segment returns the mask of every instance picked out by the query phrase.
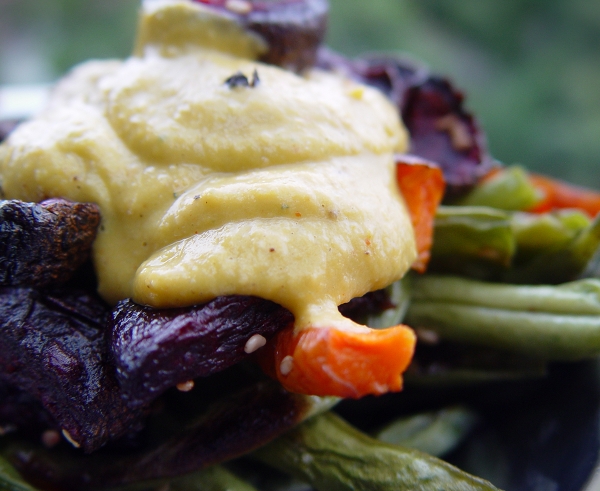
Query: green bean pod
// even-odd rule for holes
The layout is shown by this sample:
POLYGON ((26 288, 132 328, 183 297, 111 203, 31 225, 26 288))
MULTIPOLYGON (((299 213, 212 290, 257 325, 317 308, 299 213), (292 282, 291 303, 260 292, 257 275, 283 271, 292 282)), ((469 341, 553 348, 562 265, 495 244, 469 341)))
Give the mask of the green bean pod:
POLYGON ((307 482, 320 491, 432 491, 436 490, 455 491, 490 491, 497 488, 485 480, 472 476, 441 460, 416 450, 380 442, 363 434, 330 412, 311 419, 255 452, 254 456, 264 462, 307 482))
POLYGON ((504 169, 501 173, 488 180, 485 180, 479 184, 467 195, 456 204, 463 206, 483 206, 495 208, 500 210, 517 211, 522 211, 530 209, 538 202, 540 197, 537 191, 528 178, 527 172, 524 168, 515 165, 504 169))
POLYGON ((437 457, 441 457, 457 447, 465 438, 473 428, 477 420, 477 416, 474 412, 463 406, 455 406, 439 410, 402 417, 390 423, 376 433, 375 437, 379 440, 388 443, 412 448, 437 457))
POLYGON ((515 260, 517 264, 533 259, 542 252, 565 247, 583 230, 589 227, 591 220, 586 214, 578 210, 560 210, 553 212, 539 214, 516 212, 512 214, 511 223, 514 232, 517 245, 515 260))
POLYGON ((557 286, 520 286, 485 283, 461 278, 425 276, 415 280, 413 301, 407 313, 406 323, 414 327, 431 329, 443 339, 451 340, 504 349, 548 360, 580 360, 600 354, 600 280, 589 279, 557 286))
POLYGON ((458 273, 481 277, 489 277, 509 267, 516 250, 516 242, 508 213, 494 208, 474 207, 443 206, 438 209, 435 220, 434 236, 430 266, 430 270, 458 273))
POLYGON ((32 487, 24 482, 16 470, 4 459, 0 456, 0 491, 37 491, 32 487))
POLYGON ((546 283, 557 284, 574 280, 585 271, 589 264, 600 251, 600 215, 598 215, 588 227, 578 232, 575 237, 563 246, 555 247, 536 255, 532 260, 521 266, 505 272, 503 280, 507 282, 518 283, 546 283))
POLYGON ((160 480, 131 485, 125 487, 113 488, 105 491, 155 491, 163 489, 170 491, 257 491, 255 487, 241 479, 224 467, 220 465, 216 465, 182 477, 169 480, 160 480))

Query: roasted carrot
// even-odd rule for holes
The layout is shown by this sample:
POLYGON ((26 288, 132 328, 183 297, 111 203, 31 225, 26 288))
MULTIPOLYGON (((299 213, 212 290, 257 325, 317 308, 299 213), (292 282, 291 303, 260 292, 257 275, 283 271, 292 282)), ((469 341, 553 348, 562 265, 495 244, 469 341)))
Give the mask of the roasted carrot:
POLYGON ((398 185, 403 195, 410 215, 416 238, 418 256, 412 268, 420 272, 425 272, 429 260, 433 237, 433 228, 435 212, 443 197, 445 186, 445 181, 441 169, 436 165, 423 159, 410 155, 396 155, 396 168, 398 185))
POLYGON ((411 361, 415 346, 416 336, 410 327, 400 325, 380 330, 370 329, 365 327, 345 329, 336 324, 336 327, 310 327, 299 330, 292 327, 281 330, 261 354, 261 364, 266 372, 278 379, 287 390, 299 393, 323 396, 335 396, 347 398, 357 398, 370 394, 378 395, 388 392, 401 390, 403 382, 402 375, 411 361))
POLYGON ((529 179, 532 184, 539 192, 542 197, 540 201, 529 211, 536 213, 540 213, 550 211, 557 209, 574 208, 582 210, 588 214, 593 218, 600 212, 600 193, 592 190, 570 184, 563 181, 538 174, 530 174, 529 179))

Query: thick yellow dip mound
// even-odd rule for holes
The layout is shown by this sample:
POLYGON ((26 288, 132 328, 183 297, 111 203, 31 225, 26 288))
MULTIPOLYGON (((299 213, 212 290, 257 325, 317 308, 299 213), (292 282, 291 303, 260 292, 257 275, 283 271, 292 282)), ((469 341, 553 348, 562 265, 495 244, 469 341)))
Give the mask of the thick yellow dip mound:
POLYGON ((300 76, 253 60, 266 46, 229 20, 220 19, 194 2, 148 1, 142 11, 135 55, 124 61, 89 62, 76 68, 57 87, 48 108, 34 120, 20 126, 0 148, 0 168, 4 197, 35 201, 54 196, 99 204, 103 221, 93 251, 101 295, 111 304, 126 297, 160 308, 196 304, 224 294, 249 294, 272 300, 292 310, 301 326, 311 324, 316 318, 335 317, 336 306, 366 292, 386 286, 403 275, 415 258, 415 244, 409 218, 395 182, 393 152, 406 149, 407 137, 394 109, 380 93, 334 75, 315 71, 300 76), (255 69, 260 80, 254 87, 232 87, 224 81, 239 71, 251 79, 255 69))

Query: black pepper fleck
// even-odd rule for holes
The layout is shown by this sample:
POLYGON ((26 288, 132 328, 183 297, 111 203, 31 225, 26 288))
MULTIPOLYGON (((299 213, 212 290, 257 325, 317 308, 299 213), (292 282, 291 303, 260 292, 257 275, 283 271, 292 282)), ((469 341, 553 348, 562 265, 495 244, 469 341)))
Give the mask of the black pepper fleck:
POLYGON ((225 80, 225 84, 231 89, 239 87, 248 87, 252 88, 257 86, 261 82, 256 69, 253 72, 251 81, 250 79, 240 71, 236 72, 236 73, 225 80))

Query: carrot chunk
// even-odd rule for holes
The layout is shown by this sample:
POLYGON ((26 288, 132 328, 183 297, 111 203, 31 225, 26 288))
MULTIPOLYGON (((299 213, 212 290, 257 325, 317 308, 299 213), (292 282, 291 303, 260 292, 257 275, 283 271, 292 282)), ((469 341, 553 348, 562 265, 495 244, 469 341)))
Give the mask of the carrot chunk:
POLYGON ((378 395, 388 392, 401 390, 403 383, 402 375, 411 361, 415 346, 416 337, 411 328, 401 325, 379 330, 365 328, 361 330, 345 330, 339 327, 308 327, 296 332, 292 326, 279 332, 268 350, 263 351, 262 366, 288 390, 292 392, 323 396, 335 396, 347 398, 357 398, 370 394, 378 395))
POLYGON ((539 192, 542 198, 529 212, 541 213, 557 209, 574 208, 582 210, 588 214, 593 218, 600 212, 600 193, 592 190, 570 184, 563 181, 538 174, 530 174, 529 179, 532 184, 539 192))
POLYGON ((430 251, 432 246, 434 221, 436 210, 443 197, 445 189, 445 180, 441 169, 436 165, 423 159, 410 155, 396 155, 396 161, 397 181, 406 203, 415 233, 418 256, 412 268, 419 272, 425 271, 430 258, 430 251))

